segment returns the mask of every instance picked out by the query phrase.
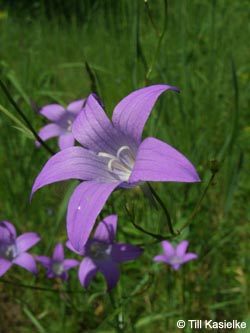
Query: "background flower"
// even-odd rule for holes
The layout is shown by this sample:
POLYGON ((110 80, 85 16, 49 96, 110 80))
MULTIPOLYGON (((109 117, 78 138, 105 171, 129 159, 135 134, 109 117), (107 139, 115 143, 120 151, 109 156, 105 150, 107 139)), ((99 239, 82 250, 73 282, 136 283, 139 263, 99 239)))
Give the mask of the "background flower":
POLYGON ((79 265, 79 261, 75 259, 64 259, 64 251, 62 243, 58 243, 54 249, 53 253, 52 258, 45 256, 36 256, 36 261, 37 261, 45 267, 47 268, 47 275, 49 278, 58 277, 63 278, 61 279, 66 280, 68 279, 68 275, 67 271, 72 268, 78 265, 79 265))
POLYGON ((37 269, 35 261, 32 255, 26 252, 30 248, 40 241, 40 237, 36 233, 32 232, 25 233, 21 235, 16 238, 16 230, 13 224, 7 221, 1 221, 0 224, 0 277, 7 272, 13 264, 16 264, 35 274, 37 273, 37 269))
POLYGON ((189 242, 185 240, 184 239, 175 249, 174 247, 171 243, 167 241, 163 241, 161 242, 164 253, 163 255, 158 255, 153 258, 153 261, 161 261, 171 266, 176 270, 177 270, 185 263, 198 257, 195 253, 186 253, 187 248, 189 244, 189 242))
POLYGON ((76 253, 85 256, 80 265, 78 274, 80 282, 85 289, 99 270, 105 277, 107 284, 107 289, 108 291, 115 287, 120 275, 118 267, 118 264, 123 262, 135 259, 142 254, 143 250, 137 246, 123 243, 114 243, 114 239, 116 234, 117 224, 117 215, 110 215, 99 223, 94 234, 93 238, 89 239, 81 252, 75 250, 71 243, 68 240, 67 246, 76 253))
MULTIPOLYGON (((65 108, 58 104, 51 104, 43 107, 39 112, 48 119, 52 121, 52 123, 45 126, 40 130, 38 134, 43 141, 45 141, 53 137, 59 136, 58 144, 61 150, 70 147, 74 145, 74 138, 72 134, 72 125, 75 119, 83 107, 85 99, 81 99, 71 103, 65 108)), ((37 140, 35 145, 40 146, 40 144, 37 140)))

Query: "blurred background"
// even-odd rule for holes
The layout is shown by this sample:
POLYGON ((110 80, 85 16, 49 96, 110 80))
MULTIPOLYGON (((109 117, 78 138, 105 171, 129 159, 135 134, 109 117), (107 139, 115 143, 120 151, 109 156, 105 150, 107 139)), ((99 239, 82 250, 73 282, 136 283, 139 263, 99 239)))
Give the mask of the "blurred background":
MULTIPOLYGON (((104 216, 116 212, 119 216, 118 240, 146 246, 142 258, 121 266, 121 279, 113 294, 114 302, 103 292, 105 284, 101 276, 96 278, 86 292, 79 284, 76 271, 71 273, 68 285, 44 278, 44 270, 40 267, 38 277, 34 278, 27 272, 15 267, 0 279, 0 332, 60 332, 64 333, 97 332, 179 332, 192 333, 190 327, 181 330, 176 327, 177 319, 212 319, 216 321, 231 320, 245 321, 249 327, 243 332, 250 332, 250 223, 249 197, 250 193, 249 169, 250 135, 249 86, 250 77, 249 60, 250 4, 248 0, 161 0, 155 1, 132 0, 32 1, 10 0, 0 2, 0 76, 13 98, 37 131, 48 122, 36 112, 45 104, 56 103, 66 105, 95 91, 102 99, 109 117, 118 101, 134 90, 152 84, 163 83, 180 87, 181 94, 167 92, 160 97, 145 127, 144 136, 154 136, 174 146, 193 162, 202 180, 199 184, 152 183, 168 209, 176 229, 188 219, 211 177, 211 165, 216 165, 218 172, 215 178, 191 223, 174 242, 188 239, 190 243, 189 251, 198 253, 199 258, 176 272, 162 264, 152 264, 152 257, 161 251, 160 243, 151 244, 153 239, 133 228, 128 211, 134 211, 136 223, 155 233, 168 234, 164 212, 153 210, 139 189, 113 193, 103 212, 104 216)), ((29 198, 32 184, 50 155, 42 148, 36 149, 33 138, 18 123, 19 115, 2 90, 0 94, 0 219, 11 221, 19 232, 36 231, 43 239, 32 253, 50 255, 57 241, 66 242, 65 217, 68 199, 76 183, 71 181, 50 185, 36 193, 30 204, 29 198)), ((57 139, 51 139, 48 144, 57 152, 57 139)))

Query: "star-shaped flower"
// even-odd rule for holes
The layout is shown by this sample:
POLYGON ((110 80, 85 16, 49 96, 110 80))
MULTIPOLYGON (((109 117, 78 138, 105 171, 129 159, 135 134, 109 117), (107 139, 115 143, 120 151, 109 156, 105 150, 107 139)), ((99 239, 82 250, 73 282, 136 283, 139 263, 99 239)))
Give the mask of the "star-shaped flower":
POLYGON ((195 253, 186 253, 187 248, 189 244, 189 242, 185 240, 184 239, 175 249, 173 246, 170 242, 166 241, 162 241, 162 246, 164 253, 163 255, 158 255, 153 258, 153 261, 161 261, 167 264, 168 264, 174 268, 174 270, 178 270, 183 264, 198 257, 195 253))
POLYGON ((131 188, 145 181, 152 181, 195 182, 199 181, 199 177, 195 169, 188 159, 175 149, 167 144, 153 137, 148 137, 142 141, 142 130, 159 95, 167 90, 179 91, 177 88, 165 85, 153 85, 133 92, 118 103, 113 112, 112 123, 93 93, 89 96, 83 110, 76 119, 72 128, 72 132, 77 141, 81 143, 84 147, 72 147, 64 150, 51 157, 37 177, 33 186, 32 193, 45 185, 59 181, 76 178, 74 179, 85 180, 79 184, 74 191, 69 202, 67 216, 67 227, 69 239, 75 248, 80 252, 86 242, 94 225, 96 219, 112 191, 118 187, 123 188, 131 188))
POLYGON ((94 276, 100 271, 105 277, 107 284, 107 291, 111 290, 117 283, 120 275, 119 271, 118 264, 127 261, 135 259, 142 254, 143 250, 137 246, 123 243, 114 243, 114 239, 116 234, 117 224, 117 215, 110 215, 100 222, 97 227, 93 237, 89 239, 81 251, 75 250, 71 243, 68 241, 66 245, 73 251, 78 254, 85 256, 80 265, 78 274, 80 282, 86 289, 94 276))
POLYGON ((14 264, 18 265, 35 274, 37 273, 36 263, 32 255, 26 252, 30 248, 40 241, 40 237, 36 233, 32 232, 25 233, 21 235, 16 238, 16 230, 14 226, 10 222, 6 221, 1 221, 0 224, 0 276, 6 273, 11 267, 14 264))
MULTIPOLYGON (((83 99, 72 102, 65 108, 58 104, 52 104, 44 106, 39 112, 48 119, 52 121, 52 123, 45 126, 40 130, 38 134, 43 141, 45 141, 53 137, 59 137, 58 141, 59 147, 62 150, 66 148, 70 147, 74 145, 74 138, 72 134, 72 125, 75 119, 81 110, 82 110, 85 99, 83 99)), ((40 146, 40 142, 36 141, 36 146, 40 146)))
POLYGON ((72 268, 78 265, 79 265, 79 261, 75 259, 64 259, 64 251, 62 243, 58 243, 54 249, 53 253, 52 258, 45 256, 36 256, 36 261, 37 261, 45 267, 47 268, 47 276, 48 278, 59 277, 64 280, 68 280, 68 275, 67 271, 72 268))

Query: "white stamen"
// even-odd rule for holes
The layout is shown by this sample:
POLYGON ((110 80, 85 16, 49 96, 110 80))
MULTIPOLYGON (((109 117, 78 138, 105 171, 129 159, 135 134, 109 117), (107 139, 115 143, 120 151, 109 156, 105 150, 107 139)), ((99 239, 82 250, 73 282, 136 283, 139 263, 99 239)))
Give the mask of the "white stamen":
POLYGON ((72 131, 72 122, 69 118, 67 121, 67 131, 70 132, 72 131))
POLYGON ((61 275, 62 274, 64 270, 63 265, 61 261, 54 261, 52 264, 52 269, 53 273, 57 275, 61 275))
POLYGON ((111 159, 115 158, 113 159, 117 158, 113 155, 108 153, 103 152, 99 152, 97 155, 102 157, 106 157, 111 159))
POLYGON ((89 256, 97 260, 101 260, 108 257, 110 255, 111 251, 111 245, 104 243, 96 241, 93 241, 93 242, 90 247, 89 252, 89 256))
POLYGON ((117 151, 116 155, 114 155, 104 152, 99 152, 97 155, 101 157, 108 158, 109 160, 107 166, 109 171, 114 175, 116 179, 118 178, 123 181, 128 181, 129 178, 133 168, 135 162, 134 159, 133 155, 129 146, 124 145, 120 147, 117 151))
POLYGON ((117 152, 117 156, 119 160, 120 159, 120 155, 124 150, 128 150, 129 153, 131 153, 130 148, 127 146, 123 146, 119 148, 117 152))
POLYGON ((2 244, 0 247, 0 257, 9 260, 13 260, 17 255, 17 250, 16 245, 12 243, 13 244, 2 244))

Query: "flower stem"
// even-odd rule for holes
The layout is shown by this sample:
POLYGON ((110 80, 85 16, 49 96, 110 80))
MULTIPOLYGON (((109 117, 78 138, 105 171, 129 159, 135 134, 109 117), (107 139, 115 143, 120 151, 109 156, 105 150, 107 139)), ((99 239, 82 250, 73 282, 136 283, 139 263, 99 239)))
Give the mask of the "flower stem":
POLYGON ((197 214, 201 207, 201 204, 211 185, 213 185, 216 174, 218 171, 217 161, 213 160, 212 162, 211 160, 211 171, 212 173, 208 183, 205 188, 199 199, 194 208, 192 212, 185 222, 177 231, 178 234, 182 232, 191 222, 193 219, 197 214))
POLYGON ((156 239, 156 242, 172 238, 172 235, 167 235, 163 236, 159 234, 153 233, 149 231, 148 231, 137 224, 135 223, 134 218, 134 214, 133 216, 127 207, 128 206, 125 206, 126 210, 130 217, 131 222, 135 228, 144 233, 156 239))
MULTIPOLYGON (((122 309, 122 307, 118 314, 117 312, 116 318, 117 323, 116 324, 116 329, 117 333, 123 333, 125 328, 124 323, 122 309)), ((117 307, 113 293, 113 290, 112 290, 108 293, 109 295, 110 301, 112 306, 115 312, 116 311, 117 311, 117 307)))
MULTIPOLYGON (((44 287, 37 286, 31 285, 22 284, 17 282, 5 280, 7 279, 1 279, 0 283, 2 283, 14 285, 17 287, 30 289, 40 291, 50 292, 57 293, 61 293, 62 291, 63 290, 61 290, 54 288, 53 289, 44 287)), ((63 291, 64 293, 72 294, 76 293, 80 293, 83 291, 81 290, 77 291, 67 290, 68 291, 63 291)))
POLYGON ((159 196, 155 191, 151 185, 149 184, 151 183, 147 183, 154 197, 160 205, 164 212, 167 220, 168 225, 170 232, 172 235, 176 235, 176 234, 173 228, 170 215, 168 211, 163 202, 159 196))
MULTIPOLYGON (((165 13, 164 17, 164 21, 162 30, 160 34, 157 33, 159 36, 157 44, 155 50, 152 60, 145 77, 145 85, 147 85, 150 78, 150 76, 155 65, 162 42, 164 36, 166 31, 167 25, 167 0, 164 0, 164 13, 165 13)), ((152 22, 152 17, 150 16, 151 24, 152 22)), ((147 5, 147 2, 146 3, 147 5)), ((154 28, 155 30, 155 27, 154 28)))
POLYGON ((7 97, 18 113, 24 121, 29 129, 40 144, 52 155, 56 154, 55 153, 39 136, 33 127, 28 119, 12 97, 8 90, 1 80, 0 81, 0 85, 2 89, 7 97))

